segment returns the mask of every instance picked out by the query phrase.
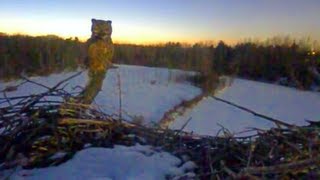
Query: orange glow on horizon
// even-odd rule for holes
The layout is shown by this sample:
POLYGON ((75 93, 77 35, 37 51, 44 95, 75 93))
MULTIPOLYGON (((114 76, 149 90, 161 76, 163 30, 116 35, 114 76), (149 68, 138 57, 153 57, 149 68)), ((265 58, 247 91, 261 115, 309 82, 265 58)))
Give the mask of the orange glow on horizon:
MULTIPOLYGON (((179 42, 183 44, 190 44, 201 43, 210 41, 216 44, 221 40, 230 45, 234 45, 246 39, 250 39, 259 41, 263 41, 267 38, 271 38, 277 34, 268 31, 263 33, 259 32, 251 33, 247 31, 238 32, 231 29, 224 31, 219 30, 215 31, 213 30, 200 28, 198 31, 190 31, 179 26, 172 27, 167 25, 161 26, 156 25, 150 26, 132 21, 128 22, 121 22, 113 23, 113 31, 112 38, 115 43, 124 44, 137 44, 146 45, 163 44, 169 42, 179 42)), ((13 19, 0 19, 0 32, 11 34, 19 34, 35 36, 52 35, 56 35, 63 38, 78 37, 80 41, 84 42, 89 38, 91 33, 90 29, 91 25, 91 21, 87 19, 62 19, 64 20, 54 19, 49 21, 28 19, 11 18, 13 19)), ((303 37, 303 34, 290 34, 291 37, 298 38, 303 37)))
MULTIPOLYGON (((207 31, 202 32, 204 33, 189 32, 186 30, 181 30, 177 27, 146 26, 135 22, 119 22, 117 23, 113 23, 113 31, 112 38, 115 43, 138 44, 146 45, 157 44, 162 44, 168 42, 180 42, 186 44, 193 44, 199 42, 224 40, 227 43, 233 44, 236 41, 226 38, 215 38, 211 36, 215 32, 207 31)), ((90 28, 91 26, 91 21, 86 19, 65 19, 61 20, 55 19, 49 21, 28 19, 11 18, 13 19, 0 19, 0 32, 11 34, 18 34, 34 36, 52 35, 56 35, 63 38, 78 37, 80 41, 85 41, 90 38, 91 32, 90 28)))
MULTIPOLYGON (((141 36, 134 38, 128 37, 124 38, 120 37, 112 37, 114 43, 121 44, 126 44, 147 45, 151 45, 164 44, 168 42, 178 42, 182 44, 187 44, 204 43, 208 42, 209 43, 217 43, 221 40, 228 44, 232 45, 237 43, 238 41, 237 40, 224 38, 225 39, 194 39, 196 38, 184 39, 173 38, 171 39, 159 39, 161 38, 152 39, 148 36, 142 37, 141 36)), ((14 31, 0 31, 0 33, 4 33, 10 35, 21 35, 34 36, 34 37, 38 36, 55 35, 62 38, 66 39, 71 37, 73 38, 77 37, 81 42, 83 42, 87 41, 90 37, 90 35, 81 36, 73 35, 72 34, 66 35, 66 33, 62 34, 50 33, 39 33, 41 32, 35 33, 31 33, 27 31, 23 31, 19 30, 20 31, 16 31, 12 30, 14 31)))

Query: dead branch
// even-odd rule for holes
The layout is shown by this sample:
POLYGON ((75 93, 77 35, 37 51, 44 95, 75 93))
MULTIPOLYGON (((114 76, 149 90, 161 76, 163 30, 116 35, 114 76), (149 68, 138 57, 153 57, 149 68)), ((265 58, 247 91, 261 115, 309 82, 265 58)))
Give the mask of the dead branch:
POLYGON ((247 167, 242 170, 243 173, 253 174, 258 175, 267 174, 282 173, 288 171, 295 171, 308 168, 309 167, 315 166, 319 166, 320 162, 320 156, 316 156, 318 157, 311 158, 289 163, 271 166, 259 167, 247 167))
POLYGON ((245 107, 241 106, 229 101, 219 98, 215 96, 211 95, 211 97, 218 101, 228 104, 237 108, 243 110, 252 114, 255 116, 260 117, 264 119, 268 120, 276 124, 277 125, 282 125, 290 128, 294 128, 295 126, 284 122, 284 121, 267 116, 256 112, 252 110, 245 107))

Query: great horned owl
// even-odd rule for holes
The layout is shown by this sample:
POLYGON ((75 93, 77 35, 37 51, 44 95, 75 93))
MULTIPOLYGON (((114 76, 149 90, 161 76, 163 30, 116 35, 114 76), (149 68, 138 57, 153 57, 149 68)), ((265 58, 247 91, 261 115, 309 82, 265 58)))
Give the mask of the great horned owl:
POLYGON ((82 92, 78 95, 79 96, 70 102, 76 103, 87 104, 91 104, 96 96, 102 88, 103 81, 105 77, 107 70, 112 64, 111 62, 113 54, 113 50, 114 48, 112 43, 111 36, 112 32, 111 21, 108 21, 92 19, 92 25, 91 29, 92 33, 91 38, 87 41, 88 51, 87 65, 89 69, 88 71, 89 80, 86 86, 82 92))
POLYGON ((88 58, 89 70, 94 73, 97 72, 101 72, 106 70, 111 65, 111 61, 113 54, 114 47, 113 46, 111 37, 112 31, 111 21, 100 20, 92 19, 92 25, 91 29, 92 33, 91 37, 88 42, 88 58))

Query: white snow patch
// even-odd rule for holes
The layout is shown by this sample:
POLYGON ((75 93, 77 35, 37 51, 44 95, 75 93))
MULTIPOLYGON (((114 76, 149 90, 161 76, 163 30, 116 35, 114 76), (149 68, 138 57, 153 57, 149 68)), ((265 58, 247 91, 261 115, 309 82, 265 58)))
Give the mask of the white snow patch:
MULTIPOLYGON (((271 84, 241 79, 234 79, 233 84, 222 92, 218 93, 218 97, 232 102, 248 108, 265 115, 282 120, 289 123, 299 125, 306 125, 305 119, 314 120, 320 120, 320 115, 319 111, 320 107, 320 93, 306 91, 302 91, 295 89, 271 84)), ((193 109, 189 111, 183 116, 178 117, 171 125, 170 127, 174 129, 180 129, 187 120, 192 116, 192 119, 183 130, 190 131, 203 135, 216 135, 222 126, 228 129, 232 133, 237 133, 245 131, 249 127, 254 127, 264 129, 268 129, 275 126, 272 122, 256 117, 249 113, 209 97, 203 100, 193 109)), ((245 136, 256 132, 245 132, 247 133, 237 134, 237 136, 245 136)))
POLYGON ((118 68, 108 70, 101 93, 100 92, 96 98, 96 102, 105 112, 112 113, 117 113, 119 110, 119 90, 117 73, 120 74, 121 85, 122 111, 127 112, 123 115, 128 118, 140 116, 144 120, 146 120, 145 124, 159 120, 165 112, 179 103, 184 100, 190 100, 201 93, 201 89, 194 86, 185 80, 183 78, 194 73, 178 70, 171 70, 164 68, 154 68, 139 66, 120 65, 118 68))
POLYGON ((49 158, 50 159, 59 159, 64 157, 68 154, 65 152, 58 152, 56 153, 49 158))
POLYGON ((80 151, 70 160, 65 163, 55 167, 27 170, 18 170, 9 178, 12 179, 68 179, 70 180, 75 179, 79 180, 84 179, 115 179, 119 180, 138 179, 158 180, 167 178, 168 177, 182 176, 186 173, 191 173, 195 166, 193 162, 189 162, 181 166, 179 169, 178 165, 182 163, 180 159, 166 152, 158 152, 153 150, 151 146, 145 146, 137 145, 132 147, 116 146, 112 149, 108 148, 90 148, 80 151), (151 152, 153 153, 150 155, 145 155, 151 152))

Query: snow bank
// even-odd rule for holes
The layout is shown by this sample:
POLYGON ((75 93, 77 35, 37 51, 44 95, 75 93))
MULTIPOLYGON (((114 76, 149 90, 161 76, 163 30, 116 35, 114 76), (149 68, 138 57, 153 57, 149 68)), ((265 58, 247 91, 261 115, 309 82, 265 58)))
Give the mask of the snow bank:
POLYGON ((194 163, 189 161, 184 163, 178 158, 166 152, 157 151, 151 146, 145 146, 137 145, 132 147, 116 146, 112 149, 106 148, 90 148, 80 151, 70 160, 65 163, 55 167, 27 170, 19 170, 13 173, 10 179, 48 179, 46 180, 55 179, 68 179, 70 180, 75 179, 79 180, 84 179, 109 179, 124 180, 137 179, 160 180, 183 175, 188 172, 190 173, 195 167, 194 163))
MULTIPOLYGON (((221 92, 217 96, 221 98, 235 103, 248 108, 265 115, 282 120, 286 122, 298 125, 306 125, 305 119, 314 120, 320 120, 320 93, 304 91, 286 87, 248 80, 239 79, 235 79, 232 85, 221 92)), ((238 133, 244 131, 249 127, 254 127, 264 129, 268 129, 275 126, 274 124, 266 120, 254 116, 246 112, 209 97, 202 101, 193 109, 189 111, 183 116, 178 118, 171 124, 171 128, 178 129, 192 116, 192 119, 185 128, 186 131, 193 131, 200 134, 207 135, 216 135, 222 126, 228 129, 233 133, 238 133)), ((253 134, 247 132, 237 135, 242 136, 253 134)))
MULTIPOLYGON (((186 77, 194 74, 195 73, 178 70, 170 70, 166 68, 154 68, 139 66, 117 65, 118 68, 109 69, 105 78, 102 89, 95 99, 95 104, 97 104, 101 110, 109 114, 113 114, 117 115, 119 111, 119 97, 118 74, 120 75, 121 85, 121 92, 123 116, 129 120, 138 116, 146 124, 157 122, 162 117, 165 112, 179 103, 184 100, 188 100, 193 98, 201 93, 201 89, 197 88, 186 81, 186 77)), ((7 95, 9 97, 35 94, 44 92, 48 89, 33 84, 27 83, 19 87, 17 91, 8 92, 7 95)), ((53 74, 47 77, 35 77, 29 78, 32 80, 47 86, 51 87, 53 86, 62 80, 76 73, 74 72, 65 72, 67 73, 53 74)), ((67 82, 66 90, 71 91, 79 91, 82 89, 77 87, 84 87, 88 80, 87 73, 85 70, 81 75, 67 82)), ((6 83, 0 83, 0 91, 4 89, 8 86, 13 86, 22 82, 22 80, 6 83)), ((50 100, 55 100, 54 98, 50 98, 50 100)), ((4 97, 1 93, 0 97, 4 97)))

